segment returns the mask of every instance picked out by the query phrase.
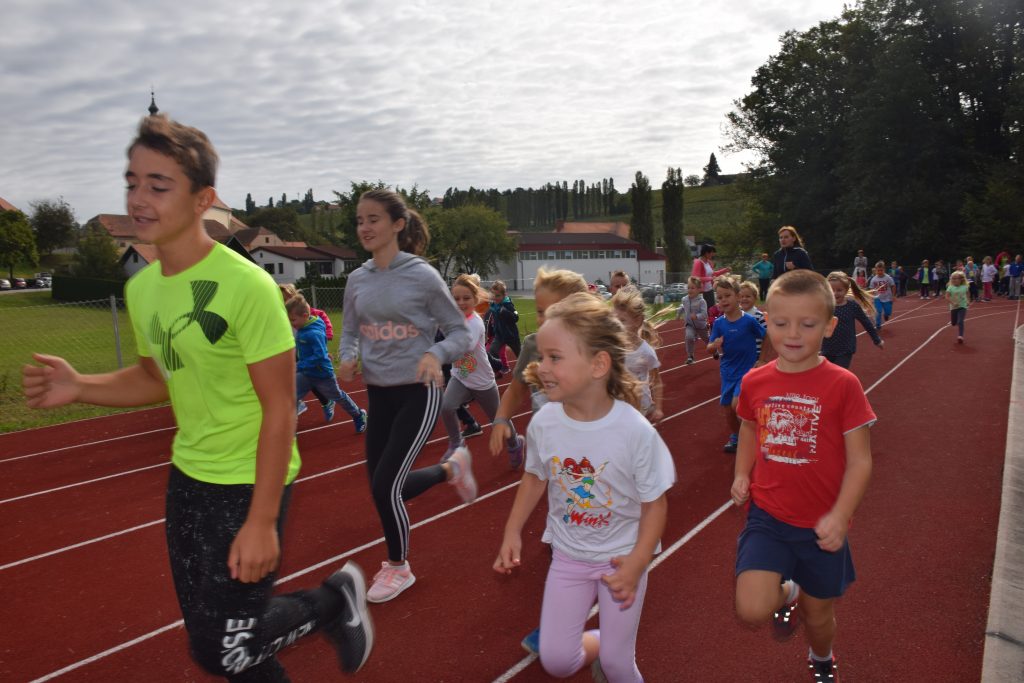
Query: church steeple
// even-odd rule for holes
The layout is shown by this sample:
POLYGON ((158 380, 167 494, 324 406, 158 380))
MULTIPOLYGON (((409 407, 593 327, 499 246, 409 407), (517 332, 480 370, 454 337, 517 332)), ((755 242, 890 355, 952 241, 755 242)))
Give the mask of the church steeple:
POLYGON ((154 116, 160 111, 155 103, 155 96, 154 92, 151 87, 151 102, 148 110, 151 116, 154 116))

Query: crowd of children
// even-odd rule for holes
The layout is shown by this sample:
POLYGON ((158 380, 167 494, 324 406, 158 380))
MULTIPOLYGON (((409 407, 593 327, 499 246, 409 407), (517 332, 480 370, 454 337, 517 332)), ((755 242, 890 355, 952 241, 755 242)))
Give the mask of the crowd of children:
MULTIPOLYGON (((207 670, 230 680, 287 681, 275 654, 280 647, 318 629, 332 641, 344 672, 357 671, 371 654, 375 634, 366 603, 392 600, 413 585, 407 501, 447 481, 464 504, 473 503, 478 491, 466 439, 484 429, 466 408, 475 402, 490 424, 489 452, 524 470, 492 567, 503 575, 521 568, 524 524, 542 497, 548 501, 544 539, 552 547, 538 629, 529 638, 548 674, 564 678, 589 665, 596 680, 642 681, 634 654, 649 565, 659 548, 676 471, 671 451, 657 431, 664 415, 659 336, 639 290, 617 271, 606 304, 577 272, 539 269, 534 284, 538 331, 520 339, 517 309, 501 281, 486 290, 474 275, 462 274, 449 287, 422 255, 430 237, 426 221, 391 190, 369 190, 357 201, 357 237, 370 258, 348 277, 337 364, 326 350, 334 332, 329 317, 290 285, 276 286, 268 274, 212 241, 202 230, 202 213, 212 203, 216 155, 203 133, 156 115, 144 120, 128 153, 128 212, 141 236, 155 244, 161 258, 132 278, 125 290, 140 353, 135 367, 104 375, 79 375, 63 359, 38 355, 22 380, 30 407, 49 408, 75 401, 128 407, 170 399, 178 423, 167 495, 167 539, 173 578, 194 658, 207 670), (312 590, 272 596, 283 518, 300 463, 294 433, 309 390, 315 394, 329 423, 339 405, 351 416, 356 434, 364 434, 369 491, 383 531, 387 555, 369 585, 356 565, 347 563, 312 590), (412 468, 439 419, 449 441, 440 463, 412 468), (337 382, 354 382, 358 370, 367 389, 366 409, 359 407, 337 382), (511 421, 529 397, 533 412, 524 439, 511 421), (584 629, 593 604, 600 605, 599 629, 584 629), (503 394, 496 380, 512 373, 503 394)), ((856 578, 846 532, 870 480, 872 408, 850 366, 857 347, 855 320, 881 350, 882 336, 910 277, 897 262, 869 264, 860 250, 851 273, 815 274, 796 228, 784 225, 774 257, 763 254, 749 282, 714 266, 715 247, 703 246, 675 315, 685 331, 686 365, 697 363, 698 340, 719 365, 721 410, 728 429, 724 451, 735 454, 731 499, 749 510, 735 562, 735 611, 745 623, 771 623, 777 637, 788 638, 802 620, 809 647, 808 668, 813 681, 837 681, 834 602, 856 578)), ((914 275, 922 299, 945 296, 961 344, 967 308, 1000 294, 1019 299, 1024 261, 1004 255, 955 263, 923 261, 914 275)))

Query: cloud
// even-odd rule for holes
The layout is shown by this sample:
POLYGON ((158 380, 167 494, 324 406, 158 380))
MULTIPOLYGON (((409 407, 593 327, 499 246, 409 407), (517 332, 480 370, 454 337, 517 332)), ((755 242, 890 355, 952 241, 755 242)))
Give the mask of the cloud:
POLYGON ((241 207, 247 192, 260 204, 285 192, 291 197, 311 187, 318 198, 331 198, 351 181, 380 179, 406 187, 416 184, 439 196, 448 187, 527 187, 560 180, 615 178, 624 191, 640 169, 657 185, 669 164, 696 174, 715 151, 725 172, 740 170, 740 161, 721 154, 723 120, 735 99, 748 92, 753 71, 777 49, 780 34, 838 16, 844 4, 838 0, 771 0, 699 4, 674 2, 558 4, 537 0, 515 3, 464 0, 391 4, 367 1, 229 3, 224 0, 177 0, 171 6, 96 0, 86 5, 65 0, 13 0, 0 52, 0 121, 0 195, 27 210, 30 200, 65 196, 82 222, 98 212, 121 212, 124 150, 149 102, 149 87, 154 85, 161 110, 208 133, 222 157, 218 191, 227 203, 241 207))

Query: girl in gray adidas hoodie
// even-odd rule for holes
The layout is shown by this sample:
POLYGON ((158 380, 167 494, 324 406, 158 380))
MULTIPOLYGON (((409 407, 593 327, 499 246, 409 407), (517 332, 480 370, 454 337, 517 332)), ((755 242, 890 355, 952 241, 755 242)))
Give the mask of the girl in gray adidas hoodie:
POLYGON ((458 310, 437 270, 420 257, 430 237, 425 223, 417 213, 407 207, 400 196, 388 190, 371 190, 361 195, 357 208, 358 238, 372 257, 349 276, 344 297, 344 313, 340 352, 339 374, 344 381, 352 381, 359 358, 367 387, 370 418, 366 434, 366 459, 373 498, 383 526, 388 554, 366 595, 371 602, 389 601, 416 581, 408 563, 409 521, 404 502, 445 481, 449 481, 467 504, 477 496, 468 449, 458 449, 446 463, 409 471, 437 422, 443 391, 442 365, 463 356, 471 341, 462 313, 458 310), (445 333, 444 341, 433 342, 438 326, 445 333))

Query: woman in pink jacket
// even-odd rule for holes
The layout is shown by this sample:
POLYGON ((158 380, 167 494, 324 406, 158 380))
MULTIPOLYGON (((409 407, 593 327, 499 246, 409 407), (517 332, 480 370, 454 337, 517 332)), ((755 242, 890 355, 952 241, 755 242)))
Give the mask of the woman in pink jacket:
POLYGON ((713 284, 716 277, 730 272, 730 268, 715 269, 713 261, 716 251, 714 246, 709 244, 703 244, 700 249, 699 258, 694 260, 691 276, 697 278, 701 281, 702 295, 706 302, 709 309, 716 304, 713 284))

